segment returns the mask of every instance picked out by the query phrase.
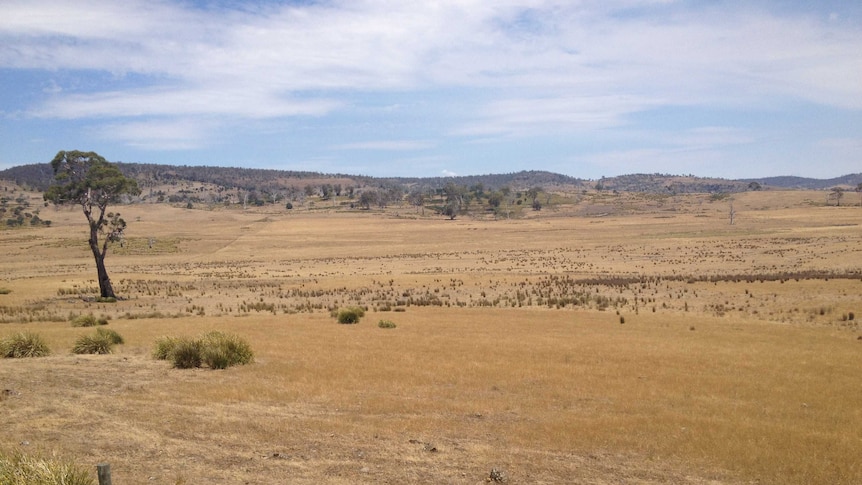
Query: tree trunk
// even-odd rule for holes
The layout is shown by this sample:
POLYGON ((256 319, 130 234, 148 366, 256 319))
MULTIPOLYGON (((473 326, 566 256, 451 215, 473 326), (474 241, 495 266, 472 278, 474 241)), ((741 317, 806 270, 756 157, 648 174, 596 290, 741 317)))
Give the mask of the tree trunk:
POLYGON ((100 291, 100 298, 116 298, 113 288, 104 263, 105 255, 99 248, 98 243, 98 232, 96 228, 91 225, 91 234, 89 244, 94 257, 97 269, 97 275, 100 291))

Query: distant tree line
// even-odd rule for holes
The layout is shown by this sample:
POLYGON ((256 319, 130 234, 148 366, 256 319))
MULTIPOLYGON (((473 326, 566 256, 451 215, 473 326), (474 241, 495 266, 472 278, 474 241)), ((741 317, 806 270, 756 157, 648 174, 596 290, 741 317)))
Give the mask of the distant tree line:
POLYGON ((51 220, 44 220, 39 217, 40 212, 39 208, 32 209, 29 201, 22 193, 13 199, 5 194, 0 197, 0 217, 6 218, 5 223, 6 227, 31 226, 50 226, 51 220))

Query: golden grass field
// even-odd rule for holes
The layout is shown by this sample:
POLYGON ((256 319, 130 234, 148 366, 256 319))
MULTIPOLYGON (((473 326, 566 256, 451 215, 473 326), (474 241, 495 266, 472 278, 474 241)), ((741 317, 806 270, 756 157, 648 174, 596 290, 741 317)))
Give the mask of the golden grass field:
POLYGON ((106 262, 121 302, 96 304, 95 269, 86 245, 86 222, 78 209, 41 208, 40 218, 53 220, 50 227, 0 230, 0 312, 0 338, 25 330, 42 334, 53 349, 52 357, 0 360, 0 449, 59 455, 87 466, 109 461, 116 484, 299 483, 485 483, 492 468, 504 470, 508 483, 862 484, 862 329, 862 207, 824 207, 822 192, 766 191, 735 194, 736 224, 728 224, 728 203, 704 196, 588 195, 510 220, 421 216, 408 206, 376 211, 175 208, 165 205, 119 206, 129 224, 125 246, 113 248, 106 262), (215 329, 237 334, 251 343, 257 358, 254 364, 222 370, 179 370, 151 357, 154 341, 163 335, 192 336, 215 329), (70 316, 90 313, 107 317, 126 342, 108 356, 73 355, 75 337, 93 330, 70 327, 70 316), (338 325, 329 309, 355 305, 369 308, 358 325, 338 325), (377 328, 381 318, 397 323, 396 329, 377 328))

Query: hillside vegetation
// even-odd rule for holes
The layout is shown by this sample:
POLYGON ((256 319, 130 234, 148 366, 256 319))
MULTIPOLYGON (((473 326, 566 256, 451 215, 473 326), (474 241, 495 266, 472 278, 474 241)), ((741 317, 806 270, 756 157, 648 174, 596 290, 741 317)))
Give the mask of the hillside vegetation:
MULTIPOLYGON (((326 183, 358 187, 398 186, 406 189, 417 187, 428 190, 440 189, 451 183, 468 187, 479 185, 492 190, 508 186, 514 190, 525 190, 532 187, 539 187, 549 190, 577 190, 596 187, 619 191, 693 193, 738 192, 750 190, 753 182, 764 188, 823 189, 839 186, 853 190, 862 182, 862 173, 846 175, 830 179, 819 179, 785 176, 735 180, 670 174, 630 174, 591 181, 539 170, 523 171, 514 173, 422 178, 397 177, 379 178, 366 176, 299 171, 206 166, 181 166, 118 162, 119 167, 126 175, 134 178, 142 185, 180 184, 186 182, 210 184, 224 190, 237 189, 269 192, 326 183)), ((0 178, 39 191, 45 190, 54 177, 49 163, 21 165, 0 171, 0 178)))

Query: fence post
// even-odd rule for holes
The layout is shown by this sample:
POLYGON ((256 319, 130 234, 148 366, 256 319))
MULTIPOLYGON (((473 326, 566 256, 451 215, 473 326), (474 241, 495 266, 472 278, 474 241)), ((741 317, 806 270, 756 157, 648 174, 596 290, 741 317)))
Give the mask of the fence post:
POLYGON ((111 480, 111 475, 110 464, 106 463, 101 463, 96 465, 97 469, 98 481, 99 485, 112 485, 111 480))

